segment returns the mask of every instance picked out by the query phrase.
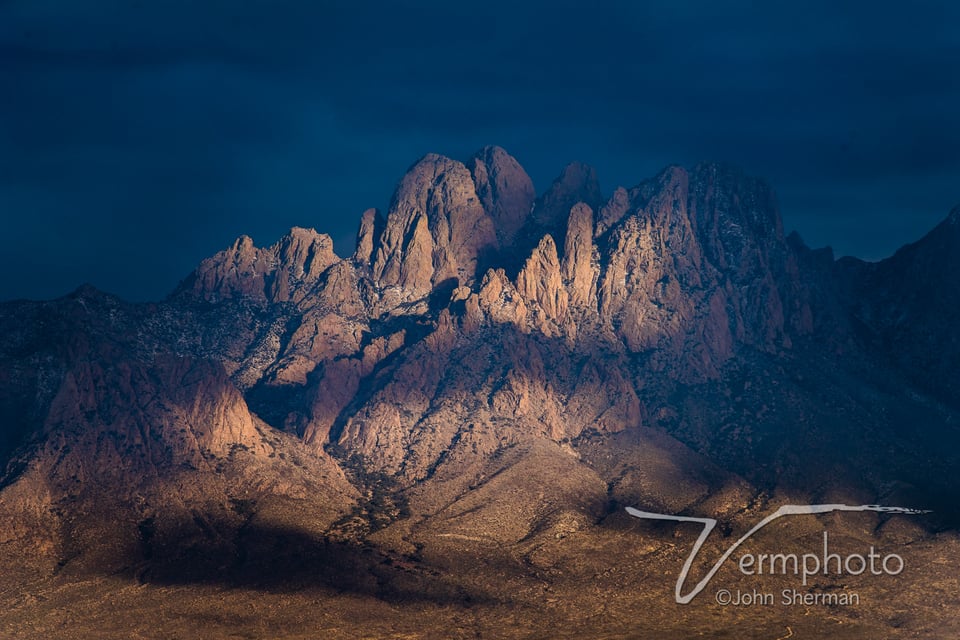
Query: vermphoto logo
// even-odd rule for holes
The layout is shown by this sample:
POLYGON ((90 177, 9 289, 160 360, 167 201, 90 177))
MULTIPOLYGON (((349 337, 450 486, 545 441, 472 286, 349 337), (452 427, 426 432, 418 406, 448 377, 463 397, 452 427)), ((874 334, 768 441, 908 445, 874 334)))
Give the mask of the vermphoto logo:
MULTIPOLYGON (((769 573, 788 574, 802 575, 803 585, 812 575, 831 575, 831 568, 836 568, 835 574, 859 575, 869 570, 874 575, 896 575, 903 571, 904 565, 903 559, 897 554, 879 555, 872 546, 866 555, 853 554, 843 557, 829 551, 829 538, 824 531, 823 554, 806 553, 799 556, 792 554, 748 554, 741 557, 739 564, 740 571, 746 575, 769 573)), ((680 604, 687 604, 708 585, 711 579, 733 552, 758 531, 775 520, 785 516, 820 514, 839 511, 892 513, 912 515, 930 513, 925 510, 875 505, 819 504, 815 505, 784 505, 762 520, 732 544, 694 588, 684 596, 682 592, 688 573, 700 549, 718 523, 717 519, 681 516, 648 512, 627 507, 626 511, 632 516, 642 519, 665 520, 680 522, 694 522, 702 524, 703 528, 683 566, 677 580, 675 590, 675 601, 680 604)))

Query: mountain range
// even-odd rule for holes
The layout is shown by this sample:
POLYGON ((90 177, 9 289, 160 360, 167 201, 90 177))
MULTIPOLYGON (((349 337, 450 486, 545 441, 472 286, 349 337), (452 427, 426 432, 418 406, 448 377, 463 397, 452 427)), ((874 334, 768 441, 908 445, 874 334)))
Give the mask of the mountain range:
MULTIPOLYGON (((689 637, 697 633, 766 638, 805 630, 814 637, 896 637, 925 632, 944 638, 960 633, 956 572, 960 494, 960 340, 960 206, 923 238, 874 264, 807 247, 797 233, 785 235, 772 186, 729 165, 672 166, 634 186, 603 195, 594 169, 574 162, 539 197, 521 165, 500 147, 486 147, 465 162, 430 154, 402 177, 387 208, 362 213, 354 255, 341 258, 328 235, 298 227, 267 248, 244 236, 203 262, 160 303, 131 304, 86 285, 60 300, 0 303, 0 556, 8 570, 0 585, 4 637, 198 637, 318 637, 689 637), (814 611, 721 608, 706 595, 683 607, 672 601, 673 584, 697 530, 637 521, 623 507, 718 519, 722 537, 741 534, 779 505, 816 503, 881 504, 932 510, 923 517, 875 514, 811 517, 781 526, 754 544, 802 548, 829 527, 831 546, 897 548, 907 567, 895 580, 855 576, 820 583, 821 589, 858 589, 867 601, 862 609, 814 611)), ((753 588, 733 565, 714 579, 753 588)), ((165 248, 144 243, 144 259, 165 248)), ((718 556, 729 540, 711 541, 718 556)))

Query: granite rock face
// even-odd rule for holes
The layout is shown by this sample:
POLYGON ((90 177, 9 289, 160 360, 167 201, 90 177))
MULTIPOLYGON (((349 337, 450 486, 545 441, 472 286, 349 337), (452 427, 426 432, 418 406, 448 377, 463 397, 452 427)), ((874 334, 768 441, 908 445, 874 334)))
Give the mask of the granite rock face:
MULTIPOLYGON (((6 474, 0 494, 0 528, 2 541, 49 562, 75 557, 77 565, 116 571, 143 552, 143 527, 148 527, 154 544, 177 547, 170 552, 179 557, 182 538, 196 539, 201 548, 212 530, 225 537, 244 523, 228 506, 242 500, 308 499, 317 503, 316 518, 330 523, 350 507, 356 494, 337 465, 324 454, 305 457, 298 468, 277 456, 290 454, 293 439, 272 429, 251 413, 242 393, 226 374, 221 364, 187 355, 159 354, 133 330, 144 327, 149 310, 130 306, 98 292, 84 290, 54 303, 41 303, 32 312, 39 321, 24 337, 45 349, 36 380, 46 390, 23 414, 40 418, 25 447, 7 456, 6 474)), ((10 365, 11 352, 3 351, 4 369, 10 365)))
POLYGON ((398 186, 372 261, 372 277, 381 289, 393 291, 399 304, 427 298, 436 286, 449 281, 466 283, 471 282, 476 274, 477 264, 485 253, 496 249, 498 244, 494 221, 481 204, 471 173, 462 163, 438 155, 428 155, 410 169, 398 186))
POLYGON ((561 238, 565 237, 565 224, 574 205, 582 202, 593 208, 598 207, 603 200, 596 171, 591 167, 579 162, 575 162, 566 166, 550 187, 536 202, 531 215, 531 224, 530 231, 535 234, 543 232, 561 238))
POLYGON ((229 248, 204 261, 181 288, 209 302, 213 302, 234 297, 254 299, 272 303, 302 300, 319 277, 330 265, 339 260, 334 252, 331 238, 312 229, 294 228, 275 245, 264 249, 256 248, 250 236, 242 236, 229 248))
POLYGON ((579 309, 596 308, 598 283, 600 270, 598 249, 594 243, 594 211, 584 203, 580 202, 572 206, 567 224, 567 231, 563 253, 562 275, 570 298, 570 306, 579 309))
POLYGON ((476 191, 485 210, 492 219, 500 247, 513 247, 518 235, 529 215, 536 197, 532 181, 517 161, 500 147, 485 147, 471 159, 470 168, 475 185, 476 191))
POLYGON ((607 226, 603 232, 606 243, 603 260, 606 266, 599 283, 599 317, 622 337, 630 351, 656 351, 657 366, 672 367, 694 376, 716 376, 719 365, 732 356, 737 345, 750 345, 770 352, 789 344, 790 339, 785 331, 781 288, 793 286, 786 267, 787 249, 772 192, 765 184, 724 167, 705 164, 690 171, 672 167, 626 194, 618 192, 603 209, 607 226))

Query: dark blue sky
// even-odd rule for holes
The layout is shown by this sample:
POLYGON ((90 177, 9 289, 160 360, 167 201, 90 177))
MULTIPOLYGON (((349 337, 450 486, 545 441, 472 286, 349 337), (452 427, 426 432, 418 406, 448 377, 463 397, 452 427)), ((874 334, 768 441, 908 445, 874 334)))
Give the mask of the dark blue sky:
POLYGON ((960 200, 960 9, 952 2, 781 3, 664 1, 611 3, 595 9, 582 2, 379 3, 272 0, 86 0, 1 0, 0 19, 0 298, 61 296, 84 281, 134 300, 161 298, 201 260, 245 233, 266 246, 295 224, 330 232, 341 254, 350 252, 360 212, 370 206, 386 207, 395 184, 409 165, 428 151, 464 158, 485 144, 500 144, 517 157, 542 192, 568 161, 581 160, 597 167, 605 193, 636 183, 668 164, 715 160, 732 161, 775 184, 787 228, 799 230, 810 245, 833 245, 838 252, 877 260, 932 228, 960 200))

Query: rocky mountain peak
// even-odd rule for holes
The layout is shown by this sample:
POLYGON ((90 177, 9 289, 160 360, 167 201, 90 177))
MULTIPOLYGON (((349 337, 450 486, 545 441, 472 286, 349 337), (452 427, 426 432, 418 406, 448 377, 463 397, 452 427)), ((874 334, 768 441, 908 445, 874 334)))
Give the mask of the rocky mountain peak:
POLYGON ((603 235, 614 225, 621 220, 630 208, 632 199, 630 193, 623 187, 618 187, 610 198, 600 209, 597 221, 596 232, 597 236, 603 235))
POLYGON ((601 199, 599 183, 596 170, 589 165, 576 161, 565 166, 561 173, 551 186, 544 198, 544 201, 566 199, 572 199, 589 203, 595 203, 601 199))
POLYGON ((374 208, 369 208, 362 214, 360 224, 357 235, 357 244, 354 255, 354 261, 359 264, 369 267, 372 261, 376 242, 383 231, 385 220, 379 210, 374 208))
POLYGON ((509 247, 513 245, 519 232, 527 220, 536 197, 533 183, 521 165, 501 147, 489 146, 476 153, 471 160, 470 167, 479 197, 484 208, 493 220, 500 247, 509 247))
POLYGON ((606 265, 598 279, 599 316, 619 334, 631 351, 651 352, 670 369, 710 377, 716 374, 719 364, 730 358, 740 343, 775 351, 788 341, 784 328, 784 295, 797 287, 786 263, 788 254, 774 198, 766 184, 725 165, 703 164, 689 170, 674 165, 632 189, 618 189, 601 210, 598 231, 602 264, 606 265), (691 354, 686 346, 692 341, 702 346, 699 354, 691 354))
POLYGON ((248 235, 242 233, 234 242, 231 246, 231 251, 238 253, 242 253, 254 250, 255 248, 253 239, 248 235))
POLYGON ((275 244, 265 248, 257 248, 250 236, 242 235, 228 248, 203 261, 197 269, 181 285, 174 295, 189 294, 211 302, 233 298, 246 298, 262 302, 301 301, 326 269, 340 260, 333 251, 333 242, 329 235, 310 229, 294 227, 275 244))
POLYGON ((597 284, 600 272, 598 251, 593 241, 594 231, 594 211, 586 204, 581 202, 572 207, 567 225, 567 232, 563 251, 562 274, 569 292, 571 307, 596 307, 597 284))
POLYGON ((697 195, 713 205, 706 213, 714 213, 703 222, 713 225, 727 235, 748 233, 758 240, 779 243, 783 241, 783 227, 775 194, 769 183, 762 179, 747 175, 738 167, 723 163, 701 163, 691 171, 691 180, 696 185, 697 195))
POLYGON ((429 154, 410 168, 396 189, 384 226, 373 252, 372 273, 374 281, 382 288, 392 288, 397 304, 422 300, 431 293, 435 285, 449 281, 464 283, 472 281, 476 274, 478 261, 488 252, 494 251, 498 245, 494 222, 482 206, 471 173, 463 163, 435 154, 429 154))
POLYGON ((852 314, 872 337, 891 347, 895 358, 924 386, 948 397, 960 397, 960 379, 956 374, 956 363, 960 358, 960 344, 955 337, 955 328, 960 322, 960 286, 957 275, 960 270, 960 207, 957 207, 938 225, 920 240, 902 247, 893 256, 876 263, 867 263, 857 260, 845 260, 838 263, 837 269, 845 285, 843 301, 852 314))
POLYGON ((535 233, 548 233, 556 237, 565 237, 565 225, 571 209, 575 204, 582 202, 596 210, 602 205, 603 199, 595 169, 581 162, 574 162, 567 165, 535 205, 531 220, 536 229, 535 233))
POLYGON ((554 327, 564 320, 568 305, 568 295, 561 274, 561 268, 555 243, 549 234, 543 237, 517 276, 517 289, 533 310, 531 320, 537 329, 548 336, 556 334, 554 327))

